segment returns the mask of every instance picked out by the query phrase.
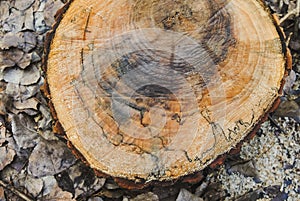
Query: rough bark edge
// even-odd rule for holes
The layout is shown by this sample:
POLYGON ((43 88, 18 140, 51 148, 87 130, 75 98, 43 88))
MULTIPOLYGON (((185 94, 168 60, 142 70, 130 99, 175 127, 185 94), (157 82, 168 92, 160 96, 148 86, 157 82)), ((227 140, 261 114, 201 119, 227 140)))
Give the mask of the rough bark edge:
MULTIPOLYGON (((197 171, 191 174, 182 176, 177 179, 175 179, 168 181, 153 181, 147 182, 143 179, 131 180, 125 179, 127 178, 113 177, 98 170, 94 169, 95 174, 100 177, 113 178, 116 183, 122 188, 130 190, 139 190, 144 189, 151 186, 168 186, 173 185, 180 182, 193 184, 198 183, 204 178, 204 170, 208 168, 212 168, 213 169, 223 164, 228 155, 234 155, 239 153, 244 142, 251 140, 255 135, 262 123, 263 123, 268 119, 268 115, 272 112, 279 106, 280 102, 280 97, 283 91, 283 87, 285 83, 285 78, 288 76, 289 72, 292 68, 292 57, 290 51, 287 47, 285 41, 286 38, 282 28, 280 26, 277 16, 272 14, 270 10, 263 0, 257 0, 269 15, 269 19, 271 19, 277 31, 279 37, 281 41, 282 49, 282 53, 285 59, 285 70, 284 75, 281 81, 281 85, 278 92, 279 96, 273 103, 271 107, 266 109, 265 113, 261 116, 259 120, 251 129, 252 131, 248 134, 238 143, 232 148, 228 151, 220 155, 215 159, 205 168, 203 170, 197 171)), ((85 158, 75 147, 72 143, 67 137, 64 130, 57 117, 57 114, 51 100, 50 90, 47 81, 47 62, 52 40, 55 36, 56 30, 62 20, 64 15, 74 0, 69 0, 62 8, 58 10, 55 16, 55 22, 52 27, 52 28, 46 35, 44 50, 44 54, 42 62, 42 68, 45 74, 45 82, 41 89, 44 95, 47 99, 48 103, 53 119, 53 133, 63 135, 67 141, 67 146, 71 149, 73 154, 84 163, 88 166, 92 167, 85 158)))

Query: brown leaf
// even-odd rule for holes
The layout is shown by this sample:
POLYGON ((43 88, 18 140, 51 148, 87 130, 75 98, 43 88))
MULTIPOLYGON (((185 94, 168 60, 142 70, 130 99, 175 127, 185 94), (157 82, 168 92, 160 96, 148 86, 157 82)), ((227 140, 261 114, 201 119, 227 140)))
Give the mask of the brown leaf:
POLYGON ((0 147, 0 170, 1 170, 13 161, 14 157, 16 153, 13 149, 9 148, 6 146, 4 147, 0 147))
POLYGON ((2 201, 6 201, 5 195, 4 192, 4 188, 0 186, 0 200, 2 201))

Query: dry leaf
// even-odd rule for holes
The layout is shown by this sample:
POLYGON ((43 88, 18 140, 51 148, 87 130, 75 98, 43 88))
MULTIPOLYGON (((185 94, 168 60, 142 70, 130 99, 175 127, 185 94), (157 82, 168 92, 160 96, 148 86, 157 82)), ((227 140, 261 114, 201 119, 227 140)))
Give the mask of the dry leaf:
POLYGON ((8 83, 6 86, 6 88, 5 93, 9 96, 13 98, 13 100, 17 100, 22 101, 30 98, 34 96, 39 90, 39 86, 37 85, 35 85, 25 86, 13 83, 8 83))
POLYGON ((35 122, 27 115, 22 113, 18 115, 9 115, 12 120, 12 127, 13 137, 19 147, 20 148, 25 149, 33 147, 38 143, 39 139, 39 135, 38 135, 36 130, 35 129, 35 122))
POLYGON ((43 180, 38 178, 34 178, 29 175, 27 175, 26 178, 25 183, 25 187, 32 196, 37 197, 41 192, 43 188, 43 180))
POLYGON ((26 85, 30 85, 36 83, 37 83, 41 76, 39 70, 34 65, 29 67, 24 70, 15 67, 13 68, 6 68, 3 73, 4 73, 4 80, 7 82, 17 84, 26 85))
POLYGON ((0 200, 2 201, 6 201, 5 193, 4 188, 0 186, 0 200))
POLYGON ((7 146, 3 147, 0 147, 0 170, 1 170, 13 161, 15 154, 16 154, 15 150, 12 149, 7 147, 7 146))
POLYGON ((38 109, 37 107, 39 102, 38 102, 36 98, 31 98, 26 100, 20 101, 15 101, 14 103, 14 107, 18 110, 20 110, 20 112, 25 111, 28 109, 31 109, 37 111, 38 109))
POLYGON ((133 201, 159 201, 159 199, 157 195, 151 192, 146 193, 142 194, 141 194, 130 200, 133 201))
POLYGON ((85 165, 81 163, 77 163, 77 164, 71 167, 70 166, 69 173, 70 179, 73 181, 75 190, 75 197, 77 197, 82 194, 88 195, 101 189, 103 186, 106 180, 105 178, 96 177, 93 170, 85 165))
POLYGON ((289 117, 294 119, 295 121, 300 122, 300 107, 298 103, 296 101, 292 100, 284 100, 286 101, 282 101, 277 109, 274 113, 274 117, 289 117))
POLYGON ((24 54, 21 50, 14 48, 4 51, 1 51, 0 54, 0 68, 3 68, 12 67, 18 63, 22 58, 24 54))
POLYGON ((64 5, 61 1, 53 0, 48 0, 48 2, 47 0, 45 4, 44 17, 46 26, 51 27, 55 21, 54 16, 59 8, 60 8, 64 5))
POLYGON ((72 198, 72 194, 68 192, 64 191, 60 188, 59 187, 54 177, 55 176, 50 176, 42 178, 44 183, 44 189, 43 187, 42 197, 37 200, 44 201, 74 201, 76 200, 72 198))
POLYGON ((36 0, 17 0, 16 2, 15 0, 15 4, 14 7, 19 10, 25 10, 29 8, 35 1, 36 0))
POLYGON ((60 141, 45 141, 41 140, 37 146, 34 149, 29 159, 28 169, 31 174, 36 177, 40 177, 57 174, 68 168, 75 163, 75 159, 73 155, 66 145, 60 141))
POLYGON ((203 199, 194 195, 187 190, 185 189, 181 189, 179 194, 176 200, 177 201, 203 201, 203 199))

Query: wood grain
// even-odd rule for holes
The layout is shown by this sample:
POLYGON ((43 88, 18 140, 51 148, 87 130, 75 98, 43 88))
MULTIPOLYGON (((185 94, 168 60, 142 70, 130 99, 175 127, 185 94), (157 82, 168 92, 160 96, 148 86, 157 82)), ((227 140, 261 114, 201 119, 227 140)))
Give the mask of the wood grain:
POLYGON ((170 180, 202 170, 220 155, 228 151, 237 144, 249 133, 278 97, 285 71, 285 48, 282 41, 282 37, 274 23, 273 19, 260 0, 233 0, 193 1, 123 0, 117 1, 73 0, 53 34, 47 61, 47 81, 49 85, 52 103, 69 140, 93 168, 112 176, 135 180, 142 180, 148 182, 152 180, 170 180))

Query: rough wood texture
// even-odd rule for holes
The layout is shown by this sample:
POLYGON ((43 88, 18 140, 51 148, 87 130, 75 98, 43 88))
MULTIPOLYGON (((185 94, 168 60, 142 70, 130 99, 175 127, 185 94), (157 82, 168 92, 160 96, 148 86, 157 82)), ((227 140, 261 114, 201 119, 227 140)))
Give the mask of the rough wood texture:
POLYGON ((93 168, 110 175, 137 181, 170 180, 202 170, 220 155, 228 151, 245 137, 268 110, 279 95, 282 80, 285 73, 285 47, 282 41, 282 36, 273 19, 260 0, 204 0, 168 1, 149 0, 145 1, 131 0, 109 1, 73 0, 54 33, 47 59, 47 77, 52 101, 58 118, 71 142, 93 168))

